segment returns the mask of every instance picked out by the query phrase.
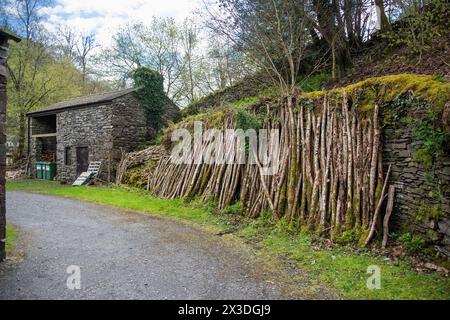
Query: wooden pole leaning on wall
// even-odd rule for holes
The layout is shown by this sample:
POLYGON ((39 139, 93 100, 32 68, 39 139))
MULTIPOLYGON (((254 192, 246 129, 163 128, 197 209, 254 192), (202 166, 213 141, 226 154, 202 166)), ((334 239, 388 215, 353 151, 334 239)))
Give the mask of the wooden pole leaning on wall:
POLYGON ((389 166, 385 179, 378 204, 374 212, 371 226, 368 237, 367 238, 365 242, 366 247, 369 244, 373 237, 376 231, 376 226, 379 214, 380 211, 385 198, 385 194, 387 186, 392 165, 389 165, 389 166))
POLYGON ((5 249, 6 241, 6 223, 5 186, 6 164, 6 143, 5 126, 6 114, 7 94, 6 90, 7 80, 7 72, 6 65, 8 54, 8 42, 10 39, 19 43, 20 39, 0 29, 0 261, 4 260, 6 255, 5 249))
POLYGON ((393 211, 394 204, 395 190, 395 185, 390 185, 388 193, 388 197, 386 211, 383 222, 383 232, 382 249, 386 248, 387 243, 389 234, 389 222, 391 215, 393 211))

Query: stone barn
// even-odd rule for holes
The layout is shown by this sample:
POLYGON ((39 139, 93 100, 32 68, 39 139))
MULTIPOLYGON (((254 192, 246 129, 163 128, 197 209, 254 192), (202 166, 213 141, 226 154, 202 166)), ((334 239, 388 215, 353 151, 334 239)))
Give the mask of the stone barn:
MULTIPOLYGON (((109 182, 114 180, 115 167, 120 160, 122 153, 132 151, 151 137, 152 128, 147 127, 145 114, 135 93, 135 88, 81 97, 55 104, 38 111, 28 113, 29 125, 29 158, 31 164, 38 161, 52 161, 57 163, 57 179, 63 182, 72 183, 80 173, 86 171, 90 161, 102 161, 102 167, 99 175, 101 179, 109 182)), ((179 116, 179 108, 167 98, 166 111, 164 116, 166 120, 176 120, 179 116)), ((35 169, 31 165, 31 173, 35 169)))

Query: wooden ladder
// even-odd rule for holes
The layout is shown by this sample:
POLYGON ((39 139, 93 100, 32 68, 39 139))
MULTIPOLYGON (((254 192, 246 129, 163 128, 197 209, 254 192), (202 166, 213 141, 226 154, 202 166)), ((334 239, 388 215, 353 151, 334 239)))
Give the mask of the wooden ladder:
POLYGON ((89 165, 87 171, 80 174, 80 175, 75 181, 72 185, 75 186, 80 186, 86 184, 93 178, 98 175, 99 172, 101 167, 101 161, 93 161, 89 163, 89 165))

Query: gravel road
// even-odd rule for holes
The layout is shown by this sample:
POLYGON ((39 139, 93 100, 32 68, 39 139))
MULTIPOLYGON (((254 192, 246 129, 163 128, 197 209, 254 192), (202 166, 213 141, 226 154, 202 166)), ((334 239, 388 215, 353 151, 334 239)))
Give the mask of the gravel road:
POLYGON ((247 250, 239 247, 231 241, 200 230, 192 226, 156 216, 140 214, 79 201, 15 191, 7 193, 7 221, 19 228, 20 237, 19 246, 24 253, 21 261, 0 271, 0 299, 274 299, 283 298, 282 289, 263 269, 247 250), (69 276, 67 269, 71 265, 80 267, 81 289, 68 289, 66 282, 69 276))

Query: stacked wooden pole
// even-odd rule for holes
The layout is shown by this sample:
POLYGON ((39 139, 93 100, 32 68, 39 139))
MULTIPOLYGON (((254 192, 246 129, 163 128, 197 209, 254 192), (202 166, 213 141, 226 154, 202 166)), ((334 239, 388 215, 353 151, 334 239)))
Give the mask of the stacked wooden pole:
MULTIPOLYGON (((176 164, 169 154, 162 157, 149 181, 149 190, 157 196, 169 198, 186 197, 214 201, 220 209, 240 200, 247 216, 256 217, 263 211, 272 211, 274 219, 285 219, 290 223, 313 230, 324 236, 332 238, 347 230, 359 230, 363 242, 368 243, 377 231, 378 222, 380 218, 380 207, 383 203, 386 180, 382 173, 380 117, 379 105, 375 104, 372 112, 359 112, 353 108, 344 89, 343 95, 339 99, 326 96, 314 102, 306 104, 296 97, 292 96, 281 102, 278 109, 265 111, 264 129, 280 129, 279 140, 280 147, 277 154, 273 149, 269 151, 280 160, 278 170, 275 175, 263 175, 261 164, 258 157, 255 164, 176 164)), ((234 115, 229 115, 224 119, 222 129, 233 128, 236 122, 234 115)), ((197 147, 200 152, 208 150, 209 142, 204 141, 197 147)))

